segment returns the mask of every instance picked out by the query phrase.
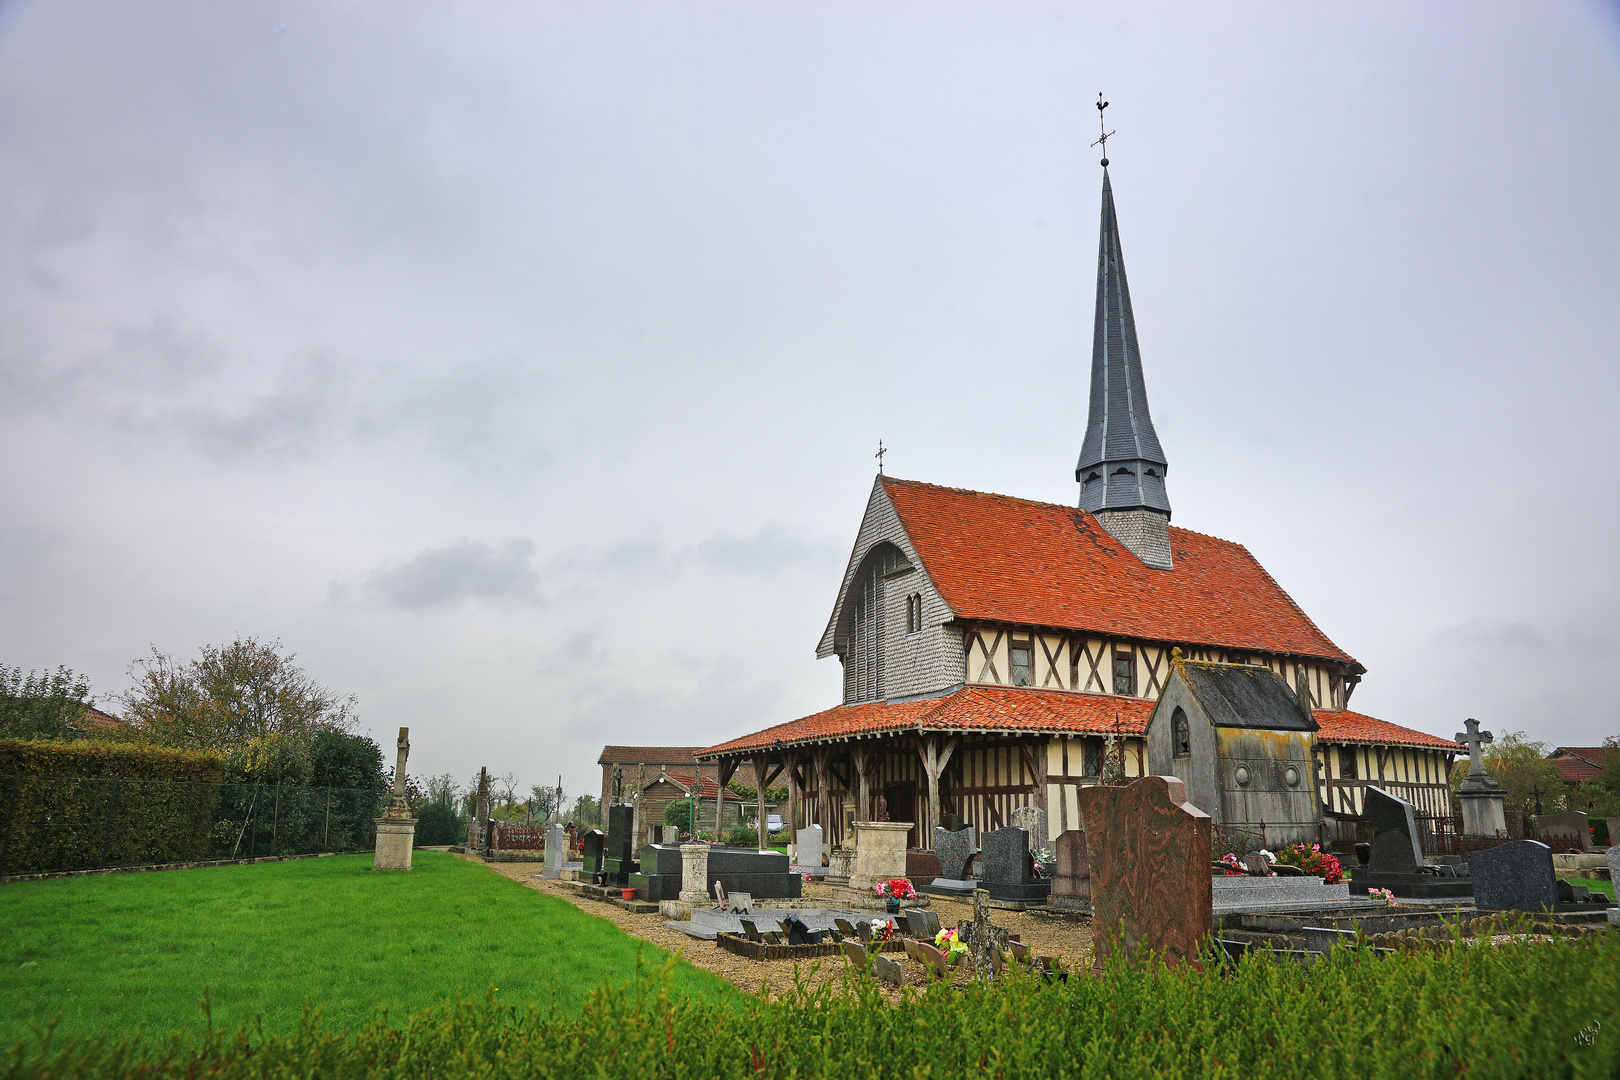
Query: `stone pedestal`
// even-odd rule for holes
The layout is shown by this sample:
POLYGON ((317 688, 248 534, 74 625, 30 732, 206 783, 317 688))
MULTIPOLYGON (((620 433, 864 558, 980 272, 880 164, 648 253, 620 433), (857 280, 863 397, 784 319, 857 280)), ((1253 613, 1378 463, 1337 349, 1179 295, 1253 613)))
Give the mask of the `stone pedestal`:
POLYGON ((1479 774, 1466 777, 1459 790, 1465 837, 1491 837, 1508 835, 1504 806, 1504 794, 1499 784, 1487 775, 1479 774))
POLYGON ((848 885, 853 889, 870 893, 877 883, 906 876, 907 836, 913 824, 906 822, 858 822, 854 823, 856 835, 856 853, 848 885))
POLYGON ((856 853, 846 848, 834 848, 828 855, 828 872, 825 879, 825 884, 848 886, 856 853))
POLYGON ((681 887, 678 898, 680 904, 703 905, 711 902, 706 891, 708 876, 708 857, 711 845, 704 843, 680 844, 682 864, 681 887))
POLYGON ((374 870, 410 870, 412 866, 412 855, 414 844, 414 832, 417 819, 408 817, 398 818, 385 816, 377 820, 374 865, 374 870))

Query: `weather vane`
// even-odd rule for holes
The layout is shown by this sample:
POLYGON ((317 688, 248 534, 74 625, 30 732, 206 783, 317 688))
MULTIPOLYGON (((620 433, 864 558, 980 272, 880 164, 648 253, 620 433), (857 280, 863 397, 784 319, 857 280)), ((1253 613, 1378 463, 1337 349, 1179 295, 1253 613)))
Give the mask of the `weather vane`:
POLYGON ((1090 145, 1094 147, 1101 146, 1103 154, 1101 165, 1105 167, 1109 165, 1106 148, 1106 142, 1115 132, 1105 130, 1104 111, 1110 103, 1104 100, 1101 92, 1099 92, 1097 106, 1099 113, 1099 122, 1100 138, 1090 145))
POLYGON ((873 455, 878 459, 880 476, 883 472, 883 458, 887 451, 883 444, 883 440, 879 439, 879 448, 875 455, 873 455))

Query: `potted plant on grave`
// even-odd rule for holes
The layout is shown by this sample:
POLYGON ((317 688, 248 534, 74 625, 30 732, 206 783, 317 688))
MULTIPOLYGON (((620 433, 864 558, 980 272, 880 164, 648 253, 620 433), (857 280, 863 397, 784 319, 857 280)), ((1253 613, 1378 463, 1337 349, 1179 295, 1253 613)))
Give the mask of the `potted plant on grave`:
POLYGON ((1344 877, 1340 862, 1333 854, 1321 851, 1319 842, 1306 847, 1302 842, 1286 848, 1276 855, 1277 862, 1299 867, 1307 874, 1321 877, 1325 884, 1339 884, 1344 877))
POLYGON ((917 892, 908 878, 898 878, 874 884, 874 895, 886 899, 886 910, 896 914, 900 909, 902 901, 916 899, 917 892))
POLYGON ((1054 850, 1047 848, 1042 848, 1033 852, 1031 856, 1032 867, 1036 876, 1044 878, 1051 878, 1055 873, 1057 858, 1054 850))
POLYGON ((957 928, 944 928, 936 935, 935 944, 945 956, 946 964, 955 965, 968 951, 967 945, 959 940, 957 928))

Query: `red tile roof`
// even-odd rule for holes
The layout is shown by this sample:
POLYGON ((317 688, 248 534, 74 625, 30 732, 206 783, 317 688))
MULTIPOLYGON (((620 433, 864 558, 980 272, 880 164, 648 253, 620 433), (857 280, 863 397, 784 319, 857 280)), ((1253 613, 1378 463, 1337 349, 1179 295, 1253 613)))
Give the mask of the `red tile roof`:
POLYGON ((598 764, 620 763, 625 764, 650 764, 663 765, 694 764, 694 756, 701 747, 606 746, 598 760, 598 764))
POLYGON ((1347 710, 1313 710, 1313 715, 1319 725, 1318 738, 1330 742, 1418 747, 1464 752, 1465 748, 1456 742, 1403 727, 1359 713, 1347 710))
POLYGON ((1134 736, 1143 735, 1154 702, 1141 699, 1110 695, 1047 691, 1024 688, 969 685, 942 697, 902 702, 872 702, 839 706, 698 751, 700 758, 821 741, 909 731, 970 730, 1041 733, 1117 733, 1134 736))
MULTIPOLYGON (((1141 737, 1156 702, 1123 696, 970 685, 942 697, 902 702, 872 702, 839 706, 698 751, 700 758, 790 747, 810 743, 916 731, 982 731, 1041 734, 1118 734, 1141 737)), ((1320 727, 1317 738, 1330 742, 1404 746, 1460 751, 1464 748, 1451 741, 1351 711, 1315 710, 1313 714, 1320 727)))
POLYGON ((1602 773, 1608 755, 1620 751, 1611 747, 1557 747, 1548 757, 1558 768, 1565 783, 1573 785, 1586 780, 1594 779, 1602 773))
MULTIPOLYGON (((718 786, 715 780, 706 777, 702 778, 696 778, 668 773, 667 776, 690 792, 695 784, 699 789, 699 798, 714 799, 718 786)), ((726 800, 737 802, 747 801, 728 789, 724 792, 726 800)))
POLYGON ((1152 640, 1324 658, 1363 668, 1324 634, 1242 545, 1171 527, 1174 570, 1150 569, 1133 556, 1086 512, 1075 508, 885 477, 883 486, 933 584, 957 618, 1067 629, 1152 640))

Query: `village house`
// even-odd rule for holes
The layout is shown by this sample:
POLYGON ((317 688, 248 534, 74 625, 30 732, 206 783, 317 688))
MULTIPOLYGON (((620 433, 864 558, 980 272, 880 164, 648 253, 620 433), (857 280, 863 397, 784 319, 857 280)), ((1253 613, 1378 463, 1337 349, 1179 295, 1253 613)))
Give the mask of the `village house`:
MULTIPOLYGON (((1369 783, 1413 802, 1421 815, 1451 816, 1449 773, 1457 743, 1356 712, 1350 702, 1366 668, 1329 638, 1242 545, 1171 525, 1165 457, 1150 419, 1110 184, 1105 166, 1088 423, 1076 472, 1078 505, 1059 505, 878 475, 816 656, 837 657, 843 668, 842 703, 695 752, 722 786, 739 773, 755 789, 786 783, 789 821, 821 824, 833 846, 852 841, 854 820, 911 821, 910 847, 931 847, 932 827, 948 814, 986 830, 1005 826, 1020 806, 1045 810, 1049 840, 1080 825, 1077 792, 1115 768, 1127 779, 1147 772, 1149 723, 1177 663, 1262 668, 1296 703, 1283 709, 1270 685, 1266 715, 1284 717, 1285 737, 1266 739, 1264 730, 1198 744, 1211 759, 1196 764, 1218 824, 1263 828, 1269 823, 1220 817, 1220 809, 1284 804, 1240 797, 1255 782, 1305 790, 1308 824, 1358 815, 1369 783), (1305 755, 1290 767, 1267 756, 1266 745, 1305 755)), ((1186 720, 1168 715, 1172 742, 1186 720)))

